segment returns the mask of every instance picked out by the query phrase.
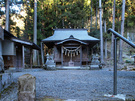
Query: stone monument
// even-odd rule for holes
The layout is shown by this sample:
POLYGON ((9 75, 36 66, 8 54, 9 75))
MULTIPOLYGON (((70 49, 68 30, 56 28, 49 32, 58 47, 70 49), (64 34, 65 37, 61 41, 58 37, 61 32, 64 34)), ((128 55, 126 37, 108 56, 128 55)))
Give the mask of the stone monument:
POLYGON ((33 76, 29 74, 25 74, 25 75, 20 76, 18 80, 19 87, 18 88, 18 101, 35 101, 36 99, 35 100, 36 96, 36 83, 35 85, 36 81, 35 83, 36 79, 34 76, 33 76))
POLYGON ((46 61, 47 69, 52 70, 56 69, 56 65, 53 58, 54 55, 52 54, 50 55, 48 54, 46 55, 47 59, 46 61))

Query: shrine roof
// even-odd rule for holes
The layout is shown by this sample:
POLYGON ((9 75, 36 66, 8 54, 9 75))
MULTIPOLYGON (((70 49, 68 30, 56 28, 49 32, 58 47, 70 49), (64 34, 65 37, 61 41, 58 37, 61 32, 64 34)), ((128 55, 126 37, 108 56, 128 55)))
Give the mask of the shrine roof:
POLYGON ((64 40, 70 37, 71 35, 75 38, 82 41, 97 41, 98 43, 99 39, 93 37, 88 35, 87 29, 55 29, 54 32, 55 33, 51 36, 47 38, 42 40, 44 42, 60 41, 64 40))

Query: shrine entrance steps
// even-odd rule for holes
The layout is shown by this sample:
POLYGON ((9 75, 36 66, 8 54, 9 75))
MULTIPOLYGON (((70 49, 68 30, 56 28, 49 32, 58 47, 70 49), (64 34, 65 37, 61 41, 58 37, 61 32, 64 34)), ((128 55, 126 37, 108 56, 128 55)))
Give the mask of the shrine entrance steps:
POLYGON ((86 67, 81 66, 83 67, 79 66, 62 66, 64 67, 59 66, 61 67, 56 67, 57 69, 62 70, 89 70, 91 68, 88 66, 84 66, 86 67))

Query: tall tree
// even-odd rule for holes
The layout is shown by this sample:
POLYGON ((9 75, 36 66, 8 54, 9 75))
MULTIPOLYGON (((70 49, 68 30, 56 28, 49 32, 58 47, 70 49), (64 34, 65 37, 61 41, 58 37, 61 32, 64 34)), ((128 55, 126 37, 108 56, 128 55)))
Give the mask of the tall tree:
MULTIPOLYGON (((125 18, 124 20, 125 16, 125 0, 123 0, 122 4, 123 2, 122 6, 122 10, 121 23, 121 34, 123 37, 124 31, 124 22, 125 18)), ((123 62, 122 55, 123 50, 122 47, 122 43, 123 43, 121 39, 120 41, 119 54, 119 63, 122 63, 123 62)))
POLYGON ((99 14, 100 20, 100 55, 101 63, 103 64, 104 63, 103 52, 103 38, 102 25, 102 11, 101 0, 99 0, 99 12, 100 16, 99 14))
POLYGON ((9 0, 6 0, 6 23, 5 28, 8 32, 9 30, 9 0))
POLYGON ((96 24, 95 22, 96 29, 97 31, 97 19, 98 21, 97 16, 98 11, 97 2, 96 3, 96 24))
MULTIPOLYGON (((33 41, 36 45, 37 43, 37 0, 34 0, 34 34, 33 41)), ((33 64, 36 65, 37 65, 37 51, 35 49, 33 52, 33 64)))
POLYGON ((93 14, 92 9, 92 0, 91 1, 91 18, 90 22, 91 20, 90 27, 90 32, 92 32, 92 12, 93 14))
MULTIPOLYGON (((107 38, 105 38, 105 59, 107 59, 107 38)), ((106 20, 104 20, 104 33, 106 33, 106 20)))
MULTIPOLYGON (((113 18, 112 29, 115 30, 115 8, 116 0, 114 0, 113 7, 113 11, 112 15, 113 13, 113 18)), ((113 53, 114 41, 114 35, 112 33, 112 37, 111 41, 112 39, 111 48, 111 59, 113 59, 113 53)))
POLYGON ((108 9, 110 8, 111 2, 110 1, 102 0, 103 5, 102 9, 103 7, 103 16, 104 30, 103 36, 104 40, 104 44, 105 54, 105 59, 107 59, 107 41, 108 35, 106 34, 107 26, 108 23, 106 23, 110 21, 108 21, 109 19, 108 20, 109 14, 108 9))

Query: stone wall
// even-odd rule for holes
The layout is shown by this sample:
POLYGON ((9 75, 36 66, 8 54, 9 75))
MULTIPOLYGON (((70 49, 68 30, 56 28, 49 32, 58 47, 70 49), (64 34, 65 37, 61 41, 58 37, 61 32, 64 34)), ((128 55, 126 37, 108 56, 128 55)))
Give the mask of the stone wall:
POLYGON ((1 92, 2 91, 13 83, 13 74, 11 73, 3 73, 5 74, 0 74, 0 94, 1 92))

